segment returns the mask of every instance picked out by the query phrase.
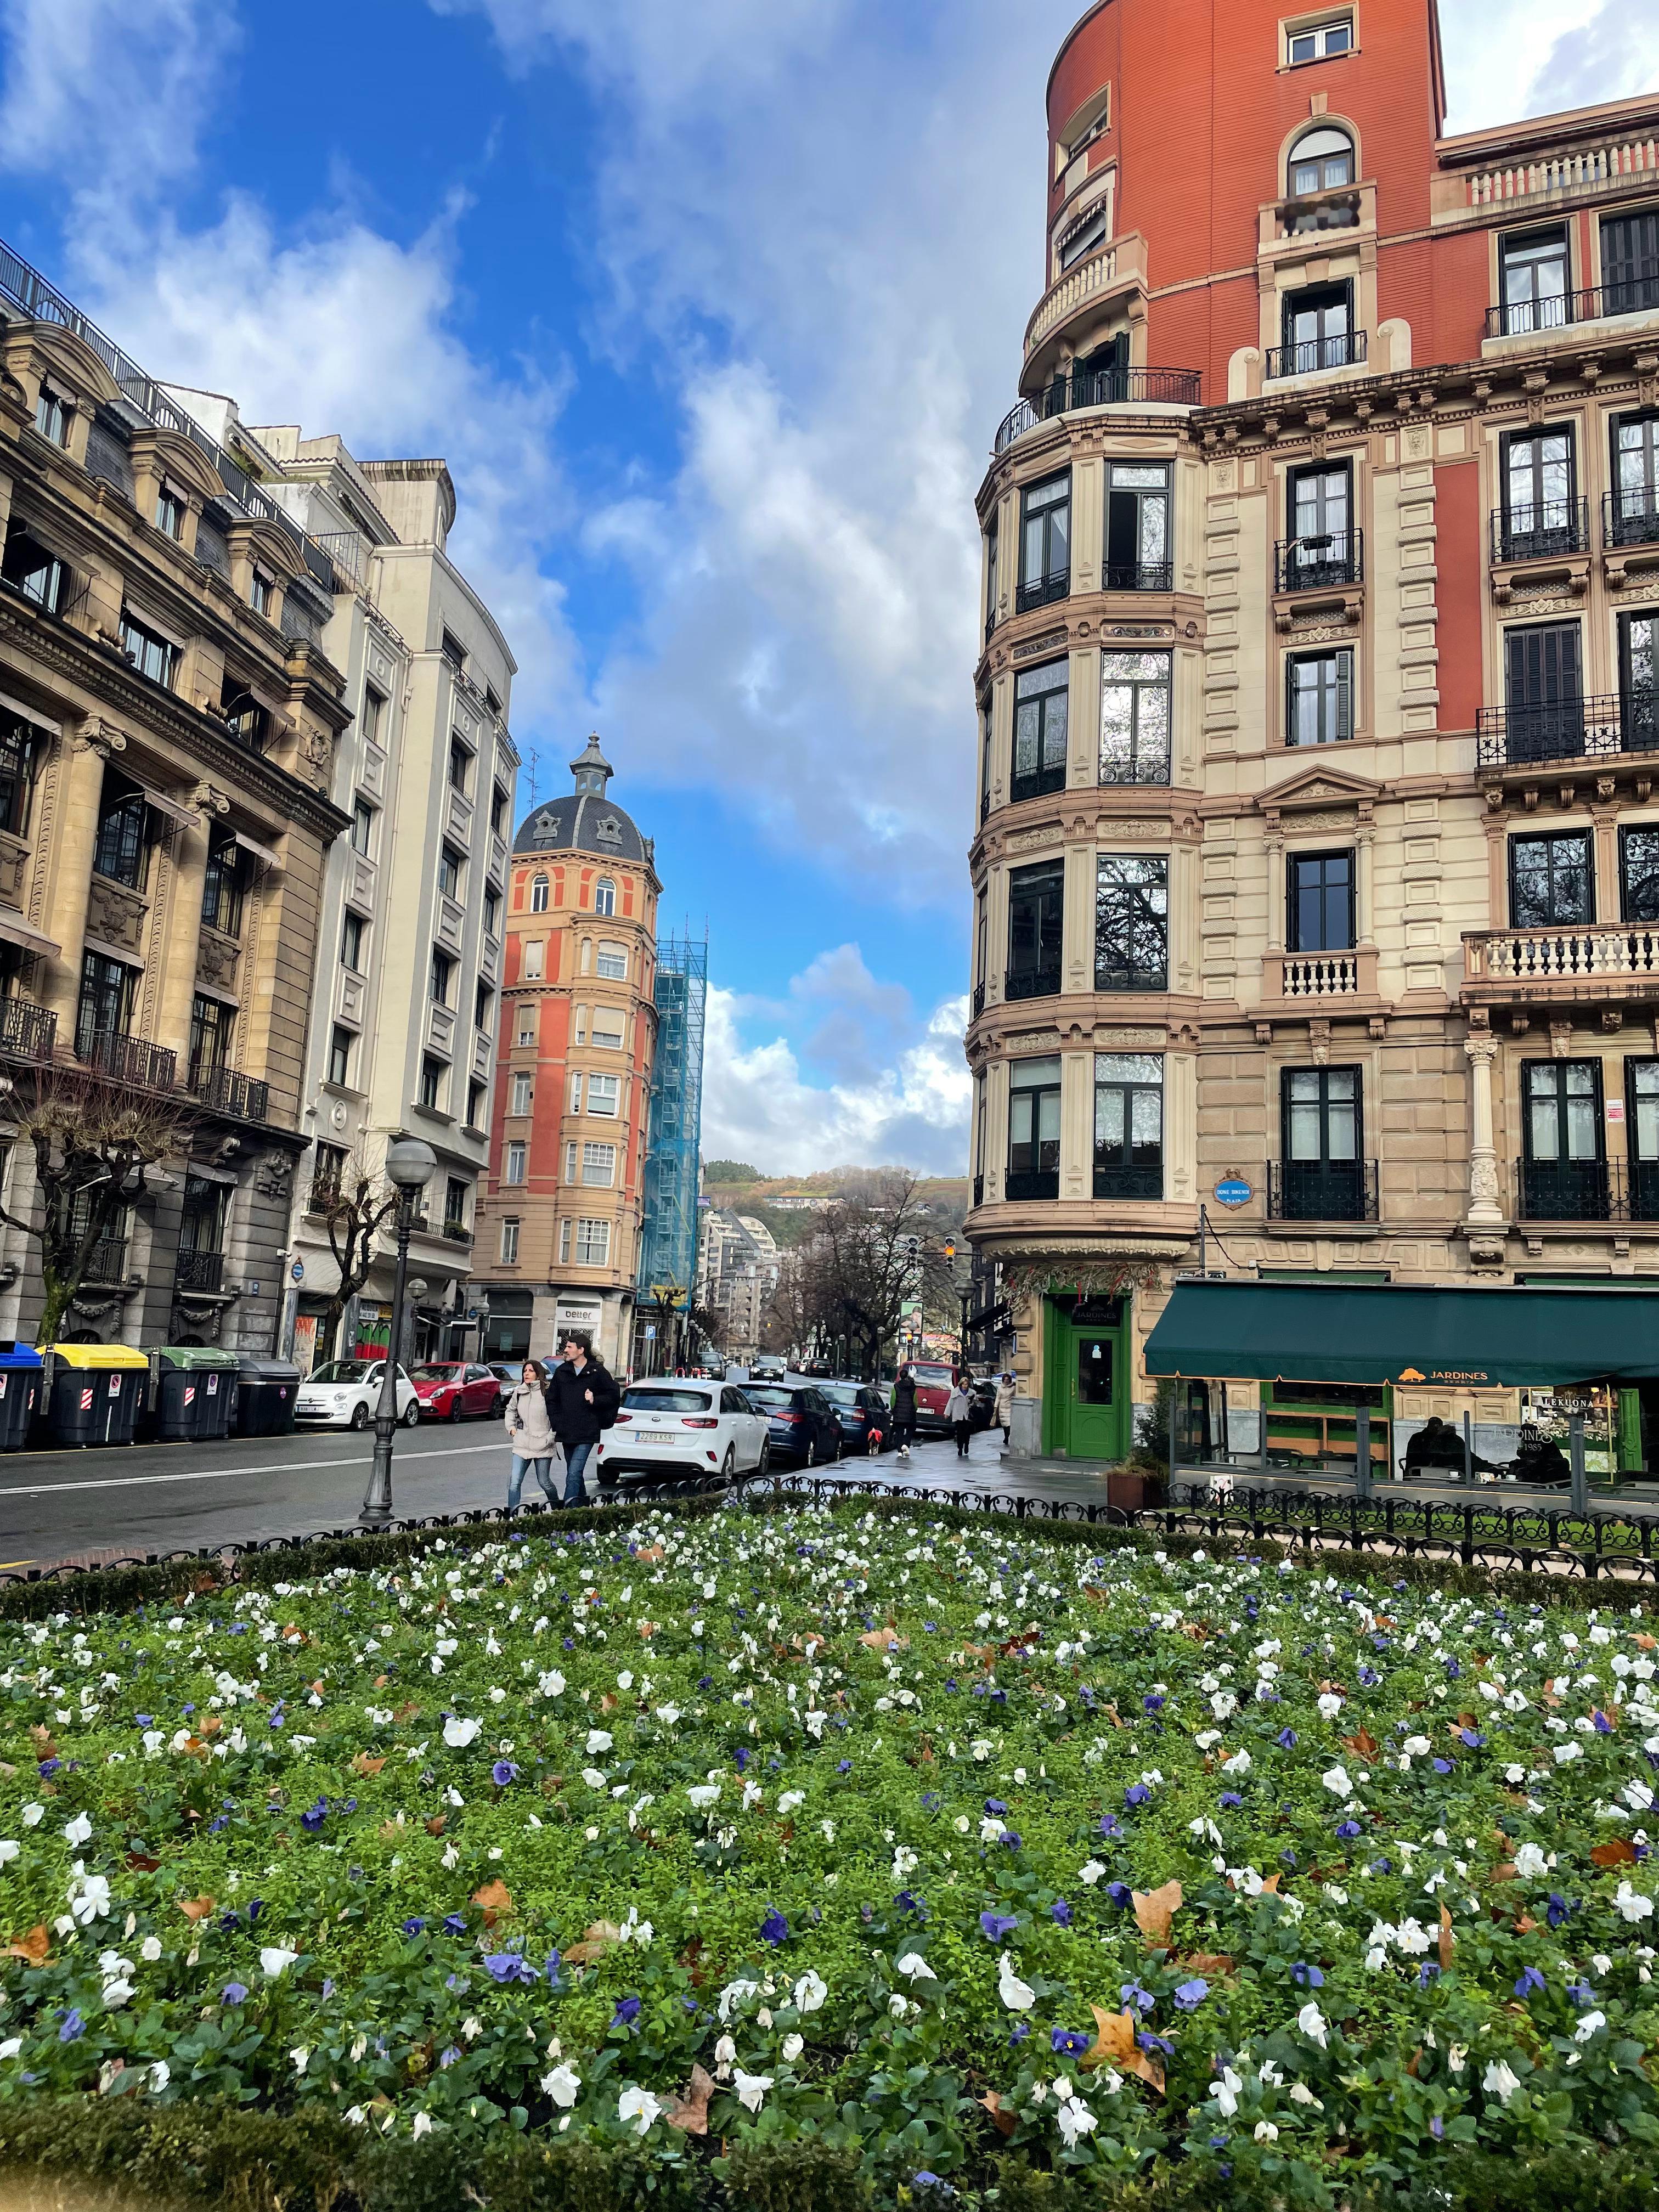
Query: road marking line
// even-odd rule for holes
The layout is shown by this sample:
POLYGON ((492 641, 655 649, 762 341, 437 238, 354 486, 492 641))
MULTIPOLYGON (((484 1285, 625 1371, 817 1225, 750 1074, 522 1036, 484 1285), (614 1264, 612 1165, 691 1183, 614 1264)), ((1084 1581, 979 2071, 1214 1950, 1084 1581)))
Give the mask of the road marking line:
MULTIPOLYGON (((342 1457, 301 1462, 261 1463, 241 1468, 183 1471, 28 1486, 0 1486, 0 1500, 103 1491, 113 1488, 230 1479, 239 1475, 293 1472, 372 1464, 373 1453, 366 1456, 342 1457)), ((504 1440, 501 1443, 444 1448, 410 1453, 393 1463, 407 1468, 420 1461, 494 1451, 506 1453, 510 1448, 504 1440)))

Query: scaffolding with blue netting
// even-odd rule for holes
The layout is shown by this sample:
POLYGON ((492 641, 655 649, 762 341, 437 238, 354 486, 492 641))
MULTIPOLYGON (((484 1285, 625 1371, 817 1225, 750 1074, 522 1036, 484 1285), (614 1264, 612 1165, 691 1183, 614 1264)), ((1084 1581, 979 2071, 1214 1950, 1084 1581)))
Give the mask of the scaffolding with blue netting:
POLYGON ((641 1364, 648 1372, 683 1355, 696 1261, 702 1097, 708 963, 708 942, 687 937, 665 939, 658 947, 654 997, 658 1029, 644 1182, 639 1292, 640 1322, 656 1334, 643 1340, 641 1364))

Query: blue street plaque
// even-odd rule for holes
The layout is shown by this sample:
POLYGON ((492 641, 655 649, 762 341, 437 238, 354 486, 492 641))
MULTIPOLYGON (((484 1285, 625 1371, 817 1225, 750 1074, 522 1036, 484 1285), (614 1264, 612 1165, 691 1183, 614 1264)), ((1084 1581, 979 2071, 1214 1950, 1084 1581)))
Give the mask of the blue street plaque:
POLYGON ((1218 1203, 1229 1207, 1240 1207, 1249 1203, 1254 1195, 1252 1185, 1241 1176, 1231 1176, 1219 1180, 1214 1187, 1214 1196, 1218 1203))

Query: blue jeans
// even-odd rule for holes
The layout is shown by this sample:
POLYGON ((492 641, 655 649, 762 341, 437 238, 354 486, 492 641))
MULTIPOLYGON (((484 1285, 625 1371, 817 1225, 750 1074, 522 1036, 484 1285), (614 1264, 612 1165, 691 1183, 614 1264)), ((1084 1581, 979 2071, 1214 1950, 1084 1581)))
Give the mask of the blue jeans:
POLYGON ((560 1502, 550 1480, 549 1471, 551 1461, 546 1456, 531 1458, 514 1454, 512 1458, 507 1505, 509 1514, 519 1510, 526 1472, 532 1469, 550 1505, 556 1505, 560 1502))
POLYGON ((563 1502, 566 1506, 582 1506, 586 1501, 585 1468, 589 1457, 596 1448, 592 1441, 566 1443, 564 1447, 566 1460, 566 1486, 563 1502))

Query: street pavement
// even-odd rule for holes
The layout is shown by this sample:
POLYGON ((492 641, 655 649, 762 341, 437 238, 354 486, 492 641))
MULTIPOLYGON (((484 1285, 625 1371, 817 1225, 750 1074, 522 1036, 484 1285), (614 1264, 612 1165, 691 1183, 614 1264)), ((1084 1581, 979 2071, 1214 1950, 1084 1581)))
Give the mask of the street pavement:
MULTIPOLYGON (((373 1436, 314 1429, 278 1437, 14 1454, 0 1458, 0 1571, 74 1559, 97 1560, 309 1534, 350 1526, 356 1517, 371 1466, 373 1436)), ((462 1425, 439 1424, 398 1431, 394 1456, 394 1510, 410 1519, 504 1504, 509 1455, 501 1426, 494 1420, 462 1425)), ((909 1486, 1079 1498, 1098 1494, 1097 1479, 1085 1474, 1021 1474, 1001 1462, 1000 1431, 974 1437, 968 1462, 959 1462, 951 1440, 920 1443, 907 1464, 890 1452, 875 1461, 850 1461, 836 1472, 909 1486)))

